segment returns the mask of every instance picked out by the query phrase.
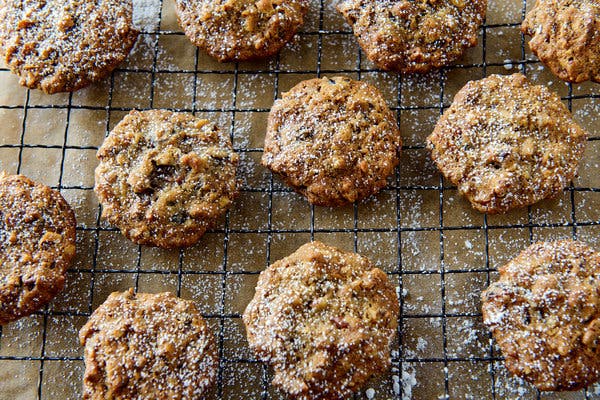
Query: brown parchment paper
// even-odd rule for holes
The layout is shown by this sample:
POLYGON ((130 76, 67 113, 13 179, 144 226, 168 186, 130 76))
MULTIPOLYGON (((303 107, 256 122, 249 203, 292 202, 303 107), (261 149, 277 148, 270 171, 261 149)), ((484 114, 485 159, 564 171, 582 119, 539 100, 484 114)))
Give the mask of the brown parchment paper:
POLYGON ((301 33, 275 58, 254 63, 219 64, 194 47, 180 31, 171 0, 139 0, 135 2, 135 20, 142 33, 129 59, 105 81, 71 94, 45 95, 39 91, 24 89, 3 65, 0 69, 0 169, 21 173, 60 190, 76 211, 78 222, 78 255, 68 274, 65 291, 44 310, 2 328, 0 338, 0 399, 79 399, 84 362, 76 334, 91 312, 113 291, 133 287, 146 292, 172 291, 196 301, 209 322, 220 347, 221 363, 218 384, 209 398, 238 399, 283 398, 270 386, 271 372, 248 351, 240 315, 253 294, 258 272, 312 238, 366 255, 389 274, 402 298, 399 335, 393 350, 393 368, 383 376, 371 381, 357 399, 495 399, 515 398, 600 399, 600 387, 569 394, 539 394, 531 386, 508 376, 492 339, 481 324, 479 294, 495 276, 495 269, 533 241, 577 236, 600 249, 600 175, 597 170, 600 150, 600 84, 566 85, 544 69, 529 50, 518 28, 526 10, 533 5, 531 0, 489 0, 488 18, 477 47, 469 50, 456 66, 423 76, 404 76, 380 72, 360 52, 356 41, 331 0, 314 1, 301 33), (494 73, 505 74, 524 71, 529 78, 558 92, 591 137, 574 186, 555 199, 501 216, 485 216, 474 211, 436 172, 423 145, 441 112, 465 82, 494 73), (213 120, 230 133, 241 158, 241 194, 226 219, 195 246, 178 252, 135 246, 99 219, 99 206, 93 191, 96 150, 109 130, 131 109, 166 108, 189 111, 213 120), (397 112, 404 143, 401 163, 388 188, 369 201, 341 209, 311 208, 304 199, 293 193, 259 165, 267 114, 275 98, 298 82, 319 75, 346 75, 375 83, 397 112))

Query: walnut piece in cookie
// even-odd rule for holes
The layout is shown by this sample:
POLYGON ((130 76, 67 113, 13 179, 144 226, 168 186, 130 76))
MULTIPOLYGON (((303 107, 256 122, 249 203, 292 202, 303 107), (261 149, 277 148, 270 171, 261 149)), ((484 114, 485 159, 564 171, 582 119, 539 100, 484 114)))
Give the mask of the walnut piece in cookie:
POLYGON ((28 315, 41 308, 51 300, 63 289, 67 268, 75 255, 76 223, 74 212, 58 191, 33 181, 22 175, 9 175, 0 171, 0 326, 28 315))
POLYGON ((126 58, 137 39, 138 31, 134 29, 132 20, 133 10, 131 0, 54 0, 38 1, 0 0, 0 54, 11 71, 20 77, 20 84, 30 88, 38 88, 47 93, 74 91, 104 78, 126 58))
POLYGON ((176 10, 180 26, 193 44, 203 49, 210 55, 221 62, 234 61, 244 61, 268 57, 278 52, 286 43, 290 41, 303 22, 309 6, 309 0, 175 0, 176 10))
POLYGON ((273 264, 260 274, 255 295, 243 314, 249 343, 260 359, 271 364, 275 373, 273 383, 292 398, 304 400, 325 399, 348 399, 374 374, 385 371, 390 365, 390 345, 396 333, 399 304, 395 289, 385 273, 373 267, 369 260, 354 253, 347 253, 319 242, 313 242, 304 245, 291 255, 273 264))
POLYGON ((376 193, 386 185, 386 179, 393 173, 401 147, 401 139, 394 115, 387 106, 381 93, 370 84, 343 77, 303 80, 276 101, 269 114, 262 164, 276 173, 288 184, 301 194, 305 195, 310 203, 325 206, 337 206, 355 202, 376 193))
POLYGON ((217 351, 212 334, 193 302, 181 299, 170 293, 151 294, 135 293, 131 289, 122 293, 114 292, 93 313, 86 324, 81 329, 79 335, 80 342, 84 349, 85 370, 83 386, 83 399, 120 399, 124 400, 135 399, 155 400, 164 399, 187 400, 202 398, 216 380, 218 367, 217 351))
POLYGON ((600 254, 581 242, 563 240, 552 242, 539 242, 532 245, 500 269, 500 279, 482 293, 482 307, 484 323, 490 328, 505 358, 506 366, 510 372, 535 385, 538 389, 548 391, 577 390, 600 380, 600 254))
POLYGON ((524 34, 532 36, 529 45, 534 54, 557 76, 561 79, 569 82, 578 83, 589 80, 600 82, 600 3, 596 0, 537 0, 535 5, 527 14, 522 24, 521 29, 524 34))
POLYGON ((587 134, 573 119, 572 115, 557 95, 543 86, 533 85, 522 73, 509 76, 492 75, 484 79, 470 82, 457 93, 449 109, 444 113, 427 141, 433 159, 444 176, 458 187, 459 192, 467 198, 475 209, 488 213, 500 213, 514 208, 528 206, 543 199, 557 196, 576 174, 577 165, 584 152, 587 134))
POLYGON ((352 27, 361 47, 369 59, 382 69, 397 71, 404 73, 424 73, 450 64, 460 57, 468 48, 476 45, 479 29, 485 18, 487 4, 487 0, 433 0, 382 0, 378 1, 360 0, 341 0, 337 7, 352 27))
POLYGON ((103 207, 102 216, 110 223, 117 226, 125 236, 136 243, 168 248, 188 246, 197 242, 200 238, 230 206, 237 193, 236 170, 239 158, 232 148, 230 138, 207 120, 198 118, 186 113, 178 113, 162 110, 132 111, 113 129, 98 151, 97 156, 100 162, 95 172, 95 190, 103 207))

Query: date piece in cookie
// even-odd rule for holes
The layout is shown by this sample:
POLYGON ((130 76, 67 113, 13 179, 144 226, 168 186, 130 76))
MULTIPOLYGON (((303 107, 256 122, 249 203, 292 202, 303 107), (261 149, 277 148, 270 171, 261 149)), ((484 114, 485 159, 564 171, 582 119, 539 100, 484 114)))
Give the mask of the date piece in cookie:
POLYGON ((44 306, 62 290, 67 269, 75 254, 76 224, 74 212, 58 191, 33 181, 23 175, 9 175, 0 171, 0 326, 28 315, 44 306))
POLYGON ((467 48, 476 46, 479 28, 485 19, 487 0, 460 1, 454 0, 441 0, 437 1, 425 0, 384 0, 380 1, 358 0, 341 0, 337 7, 352 27, 361 47, 369 59, 382 69, 397 71, 404 73, 422 73, 451 64, 463 54, 467 48))
POLYGON ((187 246, 196 243, 200 238, 230 206, 237 193, 236 170, 239 158, 232 148, 230 138, 209 121, 195 117, 191 114, 157 110, 144 111, 132 111, 113 129, 98 151, 97 156, 100 162, 95 172, 95 190, 103 207, 102 217, 119 228, 124 235, 135 243, 169 248, 187 246))
POLYGON ((349 399, 373 374, 385 371, 390 365, 390 345, 396 333, 399 304, 395 289, 384 272, 372 266, 369 260, 357 254, 345 252, 318 242, 312 242, 300 247, 295 253, 273 264, 260 274, 255 295, 245 311, 243 317, 250 346, 260 359, 271 364, 275 372, 273 384, 288 394, 291 398, 305 400, 324 399, 349 399))
POLYGON ((386 185, 386 178, 392 174, 397 164, 401 146, 401 139, 394 115, 388 108, 382 95, 376 88, 369 84, 343 77, 305 80, 299 83, 274 103, 269 116, 262 164, 278 174, 286 183, 305 196, 313 204, 325 206, 337 206, 355 202, 376 193, 386 185))
POLYGON ((532 245, 507 264, 500 268, 500 279, 482 293, 482 308, 484 322, 491 330, 502 351, 508 370, 545 391, 578 390, 600 379, 600 255, 582 242, 565 240, 552 242, 539 242, 532 245))
POLYGON ((521 27, 522 33, 532 36, 529 46, 542 62, 560 79, 571 82, 578 83, 589 80, 600 82, 600 3, 596 0, 537 0, 536 4, 527 14, 521 27))
POLYGON ((457 93, 451 106, 442 116, 428 140, 433 159, 444 176, 458 187, 459 192, 467 198, 475 209, 488 213, 500 213, 514 208, 528 206, 543 199, 557 196, 575 175, 578 163, 584 152, 587 134, 573 119, 569 111, 558 96, 543 86, 533 85, 522 73, 509 76, 492 75, 479 81, 471 81, 457 93))
POLYGON ((212 334, 193 302, 181 299, 170 293, 151 294, 135 293, 131 289, 123 293, 113 292, 103 304, 96 309, 79 333, 80 342, 84 349, 85 370, 83 386, 83 399, 145 399, 149 400, 168 399, 189 400, 202 398, 217 378, 218 358, 212 334))
POLYGON ((221 62, 250 60, 268 57, 278 52, 291 39, 302 24, 309 5, 309 0, 175 0, 177 14, 180 25, 191 42, 195 45, 203 49, 211 56, 221 62))
POLYGON ((7 66, 20 77, 20 84, 30 88, 38 88, 47 93, 74 91, 104 78, 126 58, 137 39, 138 33, 133 27, 132 18, 132 0, 52 0, 40 1, 0 0, 0 53, 7 66))

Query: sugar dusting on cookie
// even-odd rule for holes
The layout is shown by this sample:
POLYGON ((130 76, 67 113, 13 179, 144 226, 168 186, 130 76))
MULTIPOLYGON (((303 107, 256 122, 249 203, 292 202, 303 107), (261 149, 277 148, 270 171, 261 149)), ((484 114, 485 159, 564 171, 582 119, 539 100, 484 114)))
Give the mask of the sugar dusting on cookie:
POLYGON ((206 394, 211 385, 216 381, 218 360, 213 337, 205 322, 191 301, 180 299, 169 293, 154 294, 136 293, 131 289, 123 293, 115 292, 95 311, 80 332, 80 342, 85 348, 84 399, 96 399, 109 397, 128 398, 145 398, 166 397, 176 399, 198 398, 206 394))
POLYGON ((479 28, 485 17, 487 0, 465 1, 431 1, 427 0, 413 1, 383 1, 345 0, 338 3, 338 8, 352 28, 368 58, 383 69, 409 73, 418 72, 422 73, 450 64, 463 54, 466 49, 476 44, 479 28))
POLYGON ((471 81, 457 93, 451 106, 444 114, 428 139, 428 147, 432 152, 432 158, 446 178, 458 186, 459 190, 477 210, 489 213, 497 213, 533 204, 543 199, 557 196, 575 176, 579 159, 583 156, 587 134, 575 121, 567 108, 554 93, 543 86, 533 85, 523 74, 514 74, 509 76, 493 75, 478 81, 471 81))
POLYGON ((534 54, 559 78, 569 82, 578 83, 590 80, 600 83, 600 4, 594 0, 537 0, 534 6, 527 14, 522 24, 521 29, 524 34, 532 36, 529 45, 534 54))
POLYGON ((389 110, 381 93, 373 85, 343 77, 325 77, 300 82, 276 101, 270 111, 262 163, 281 177, 284 181, 306 197, 313 204, 324 206, 338 206, 359 201, 377 192, 386 185, 386 179, 395 171, 402 142, 393 113, 389 110))
POLYGON ((44 306, 63 289, 67 270, 76 253, 75 237, 76 222, 73 210, 59 192, 21 175, 10 175, 0 170, 0 326, 31 314, 44 306))
POLYGON ((107 75, 126 58, 136 40, 138 33, 132 23, 132 4, 130 0, 122 1, 111 0, 74 2, 67 0, 58 0, 50 2, 25 2, 14 0, 6 0, 0 10, 0 20, 4 21, 0 28, 0 52, 11 71, 19 75, 21 85, 42 90, 47 93, 52 93, 77 90, 101 79, 107 75))
POLYGON ((541 390, 576 390, 595 382, 600 378, 600 271, 600 255, 582 242, 564 240, 552 242, 539 242, 532 245, 500 269, 500 280, 491 285, 482 295, 482 308, 484 321, 491 330, 505 357, 507 368, 514 374, 532 383, 541 390))
POLYGON ((250 346, 260 359, 271 364, 276 372, 272 383, 296 399, 329 398, 345 398, 359 389, 374 373, 386 371, 390 364, 390 345, 397 327, 398 302, 394 288, 381 270, 372 267, 367 259, 352 253, 346 253, 318 242, 313 242, 303 246, 293 254, 273 264, 261 274, 254 299, 249 304, 243 316, 250 346))
POLYGON ((132 111, 112 130, 97 153, 100 163, 96 169, 95 190, 103 207, 102 218, 119 227, 124 235, 138 244, 146 244, 168 248, 188 246, 197 242, 207 229, 214 225, 219 217, 224 214, 237 194, 236 170, 239 158, 232 148, 229 135, 225 134, 213 123, 186 113, 176 113, 164 110, 150 110, 142 112, 132 111))
POLYGON ((192 43, 208 52, 212 56, 221 62, 232 61, 241 61, 267 57, 276 53, 290 40, 302 24, 308 8, 308 0, 262 0, 256 1, 234 0, 223 1, 191 0, 175 0, 178 19, 183 30, 192 43))

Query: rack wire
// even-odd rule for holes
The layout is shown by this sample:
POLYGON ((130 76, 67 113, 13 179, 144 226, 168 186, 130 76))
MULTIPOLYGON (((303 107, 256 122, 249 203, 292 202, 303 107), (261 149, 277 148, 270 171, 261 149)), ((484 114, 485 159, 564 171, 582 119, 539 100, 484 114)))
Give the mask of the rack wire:
MULTIPOLYGON (((217 338, 220 360, 218 382, 210 398, 270 399, 282 396, 270 386, 271 371, 253 357, 245 342, 241 314, 251 295, 259 272, 306 241, 316 239, 365 254, 384 269, 397 286, 401 304, 397 341, 392 352, 393 366, 389 373, 371 382, 356 398, 380 399, 491 398, 550 398, 507 374, 499 352, 481 322, 478 295, 493 280, 498 266, 534 240, 561 237, 580 238, 598 246, 600 181, 595 175, 599 133, 600 89, 594 84, 564 85, 550 75, 531 54, 518 28, 532 0, 490 0, 487 22, 482 26, 480 44, 455 65, 427 75, 403 77, 378 71, 360 51, 351 31, 327 0, 313 0, 307 22, 294 44, 272 60, 256 63, 216 64, 187 41, 174 20, 172 3, 161 0, 139 0, 147 11, 156 5, 155 21, 146 25, 128 62, 103 83, 75 93, 51 96, 20 88, 6 68, 0 68, 0 168, 16 173, 24 173, 61 191, 77 210, 78 258, 68 273, 66 290, 51 305, 29 317, 0 329, 0 398, 80 398, 83 361, 76 334, 89 315, 111 292, 132 286, 141 291, 171 291, 197 302, 217 338), (588 150, 580 167, 580 175, 559 199, 500 217, 474 213, 435 170, 424 147, 424 139, 463 83, 495 73, 510 73, 519 71, 557 91, 590 133, 588 150), (94 155, 103 138, 125 113, 133 109, 164 108, 207 116, 227 129, 242 160, 241 197, 216 230, 210 231, 198 246, 178 251, 164 251, 133 245, 100 220, 100 208, 93 194, 94 155), (262 152, 264 121, 272 101, 302 79, 341 74, 372 81, 382 90, 399 119, 404 141, 401 165, 385 190, 374 199, 338 210, 310 206, 256 163, 262 152)), ((571 395, 575 398, 600 399, 600 389, 593 387, 571 395)))

